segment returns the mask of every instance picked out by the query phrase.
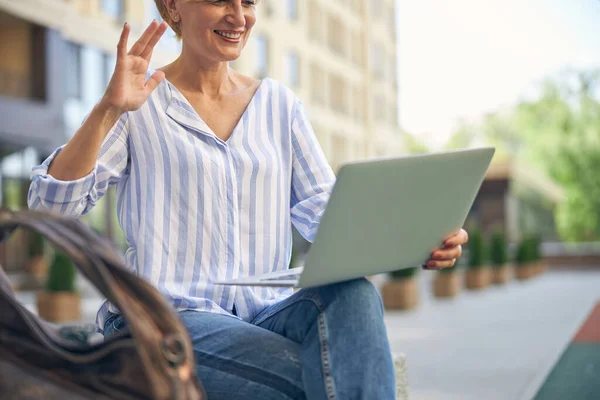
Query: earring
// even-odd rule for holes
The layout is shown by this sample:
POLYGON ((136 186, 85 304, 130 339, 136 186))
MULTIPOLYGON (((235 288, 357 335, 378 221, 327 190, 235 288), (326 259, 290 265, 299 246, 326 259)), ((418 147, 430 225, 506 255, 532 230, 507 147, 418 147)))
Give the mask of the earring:
POLYGON ((173 15, 173 20, 174 22, 178 22, 179 18, 179 16, 175 15, 174 17, 173 15))

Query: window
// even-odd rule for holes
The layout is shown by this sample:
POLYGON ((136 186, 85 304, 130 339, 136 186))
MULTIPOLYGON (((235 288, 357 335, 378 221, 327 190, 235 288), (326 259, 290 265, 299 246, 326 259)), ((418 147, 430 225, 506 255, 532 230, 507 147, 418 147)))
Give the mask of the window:
POLYGON ((371 63, 371 68, 373 72, 376 79, 380 80, 385 78, 385 71, 386 63, 384 59, 384 55, 382 47, 379 43, 373 43, 371 47, 371 55, 370 59, 371 63))
POLYGON ((102 0, 101 4, 101 8, 104 13, 110 17, 116 19, 121 19, 124 15, 124 7, 123 0, 102 0))
POLYGON ((108 54, 104 53, 103 56, 103 64, 102 68, 103 72, 103 83, 106 87, 107 86, 113 74, 116 63, 116 56, 111 54, 108 54))
POLYGON ((374 98, 373 106, 374 106, 373 114, 375 120, 381 122, 385 122, 386 120, 386 103, 384 97, 380 95, 376 95, 374 98))
POLYGON ((382 0, 371 0, 371 9, 372 15, 376 18, 377 18, 381 17, 383 5, 382 4, 382 0))
POLYGON ((336 17, 330 16, 328 19, 328 41, 330 49, 339 55, 345 56, 345 47, 346 31, 344 23, 340 19, 336 17))
POLYGON ((330 93, 331 105, 332 109, 338 112, 345 113, 347 112, 347 88, 345 83, 343 79, 335 75, 331 75, 330 80, 330 93))
POLYGON ((256 54, 256 59, 255 72, 256 76, 260 79, 265 78, 268 74, 268 40, 266 36, 262 35, 255 36, 256 54))
POLYGON ((72 42, 67 42, 67 56, 65 72, 65 78, 67 86, 67 95, 71 98, 82 99, 82 49, 80 45, 72 42))
POLYGON ((351 35, 351 49, 350 47, 352 61, 358 66, 361 67, 364 65, 364 52, 363 35, 359 32, 353 32, 351 35))
POLYGON ((286 55, 285 63, 286 65, 286 75, 287 83, 292 86, 298 87, 300 83, 300 63, 297 53, 291 52, 286 55))
POLYGON ((309 39, 314 42, 318 43, 322 41, 323 36, 323 30, 326 24, 322 23, 323 19, 323 14, 319 4, 314 0, 309 0, 308 5, 308 17, 310 21, 310 26, 308 30, 309 39))
POLYGON ((317 104, 325 104, 325 74, 317 62, 310 65, 310 76, 311 100, 317 104))
POLYGON ((286 8, 286 17, 290 20, 297 20, 298 18, 298 5, 296 0, 285 0, 286 4, 285 6, 286 8))

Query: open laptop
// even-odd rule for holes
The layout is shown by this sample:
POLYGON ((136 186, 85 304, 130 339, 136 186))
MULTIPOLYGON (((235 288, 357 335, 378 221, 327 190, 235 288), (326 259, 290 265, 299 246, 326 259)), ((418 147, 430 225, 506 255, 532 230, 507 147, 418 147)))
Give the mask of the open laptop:
POLYGON ((406 156, 395 158, 371 160, 346 163, 340 169, 326 209, 323 215, 314 241, 308 253, 304 266, 271 273, 215 282, 226 285, 293 287, 303 288, 322 285, 422 265, 429 259, 432 251, 440 246, 445 237, 462 228, 486 174, 494 153, 494 148, 479 148, 448 152, 406 156))

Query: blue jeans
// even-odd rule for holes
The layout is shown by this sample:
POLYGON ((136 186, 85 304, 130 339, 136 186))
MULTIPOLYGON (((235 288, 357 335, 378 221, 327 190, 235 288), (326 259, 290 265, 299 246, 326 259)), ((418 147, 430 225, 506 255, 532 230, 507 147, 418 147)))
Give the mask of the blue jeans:
MULTIPOLYGON (((252 399, 265 400, 300 399, 349 400, 353 399, 390 400, 395 399, 395 385, 392 359, 383 318, 383 309, 380 297, 373 285, 366 278, 351 281, 301 290, 279 303, 264 310, 250 323, 229 316, 197 311, 182 311, 179 316, 187 328, 193 344, 197 366, 196 373, 207 391, 209 400, 227 399, 232 400, 252 399)), ((121 315, 107 320, 105 330, 107 336, 123 328, 125 323, 121 315)))

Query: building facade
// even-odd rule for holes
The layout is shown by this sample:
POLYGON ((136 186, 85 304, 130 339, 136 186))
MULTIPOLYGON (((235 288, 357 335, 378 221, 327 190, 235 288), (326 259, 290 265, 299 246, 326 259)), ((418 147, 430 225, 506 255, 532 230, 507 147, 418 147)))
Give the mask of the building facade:
MULTIPOLYGON (((241 58, 233 63, 233 67, 244 73, 260 78, 267 76, 281 81, 294 90, 304 103, 329 162, 335 170, 345 161, 398 154, 402 152, 402 139, 398 125, 396 55, 395 0, 262 0, 257 7, 258 22, 241 58)), ((124 21, 132 26, 130 46, 153 19, 160 19, 153 0, 0 0, 0 200, 11 208, 25 208, 30 170, 58 146, 68 141, 103 93, 114 68, 116 47, 124 21)), ((115 238, 117 243, 124 245, 122 234, 117 225, 113 193, 109 193, 84 220, 97 230, 115 238)), ((153 67, 169 63, 177 57, 182 46, 169 29, 154 50, 153 67)))

